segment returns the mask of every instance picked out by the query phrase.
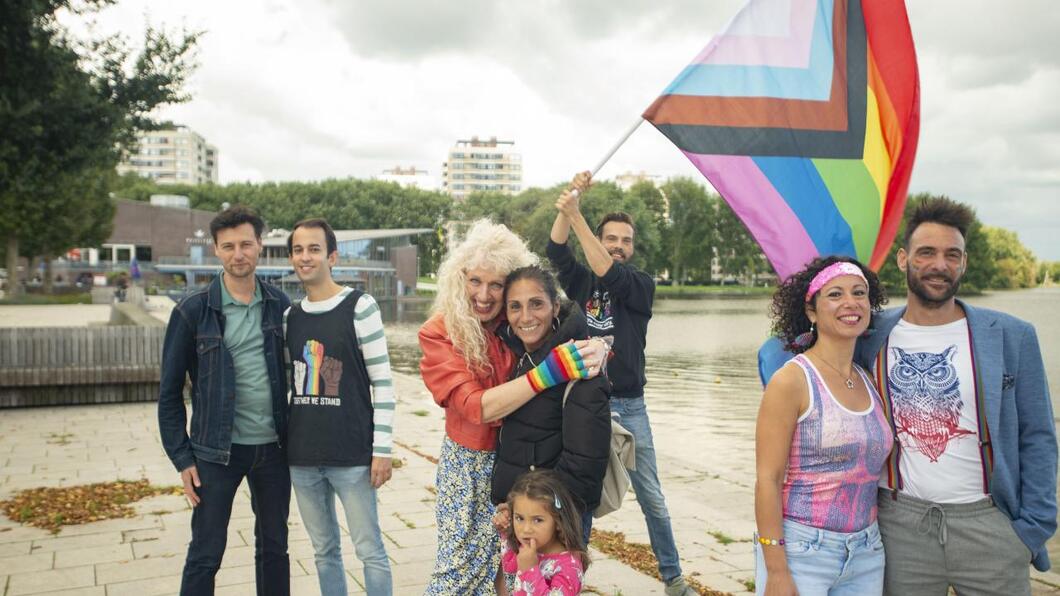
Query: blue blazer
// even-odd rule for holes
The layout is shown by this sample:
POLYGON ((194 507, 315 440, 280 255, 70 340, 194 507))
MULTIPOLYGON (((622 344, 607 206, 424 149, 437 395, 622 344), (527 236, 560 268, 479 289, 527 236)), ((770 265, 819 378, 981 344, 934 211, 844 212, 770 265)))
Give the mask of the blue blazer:
MULTIPOLYGON (((1011 519, 1016 533, 1033 554, 1032 564, 1040 571, 1049 570, 1050 563, 1045 544, 1057 529, 1057 451, 1056 432, 1048 386, 1038 340, 1033 326, 1011 315, 991 310, 972 307, 958 300, 966 315, 974 346, 975 365, 981 376, 987 423, 993 447, 994 465, 990 481, 991 493, 997 507, 1011 519)), ((905 307, 887 310, 874 318, 873 329, 858 342, 854 359, 868 370, 873 370, 875 358, 894 327, 904 314, 905 307)))

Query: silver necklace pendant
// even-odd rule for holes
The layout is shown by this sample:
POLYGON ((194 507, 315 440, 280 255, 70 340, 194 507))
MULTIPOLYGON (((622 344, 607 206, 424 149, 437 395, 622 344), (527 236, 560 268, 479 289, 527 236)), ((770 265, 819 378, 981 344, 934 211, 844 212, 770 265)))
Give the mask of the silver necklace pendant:
POLYGON ((853 390, 855 387, 854 383, 850 378, 846 378, 848 379, 845 379, 845 383, 848 388, 849 389, 853 390))

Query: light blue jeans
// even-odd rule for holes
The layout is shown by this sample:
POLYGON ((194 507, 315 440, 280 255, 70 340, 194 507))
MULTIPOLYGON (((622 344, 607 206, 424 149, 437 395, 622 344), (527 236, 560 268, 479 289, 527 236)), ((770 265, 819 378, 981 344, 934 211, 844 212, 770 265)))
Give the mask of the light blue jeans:
POLYGON ((636 471, 630 471, 631 482, 645 519, 652 549, 658 561, 659 572, 664 581, 668 582, 682 574, 670 519, 658 476, 656 456, 651 429, 643 397, 629 398, 614 398, 610 399, 611 412, 619 417, 619 423, 633 434, 635 441, 635 451, 636 471))
MULTIPOLYGON (((800 596, 879 596, 883 590, 885 557, 883 542, 876 522, 863 530, 851 533, 833 532, 816 528, 785 519, 783 523, 785 543, 784 548, 788 566, 800 596)), ((756 566, 755 581, 756 594, 761 595, 765 593, 767 578, 766 568, 761 545, 755 541, 756 566)))
POLYGON ((390 596, 392 592, 392 576, 379 525, 376 504, 376 492, 370 481, 370 470, 369 466, 343 467, 322 467, 290 466, 290 475, 301 516, 315 551, 315 559, 322 596, 347 595, 347 583, 341 553, 340 534, 335 505, 335 495, 341 500, 354 550, 363 567, 367 594, 371 596, 390 596))

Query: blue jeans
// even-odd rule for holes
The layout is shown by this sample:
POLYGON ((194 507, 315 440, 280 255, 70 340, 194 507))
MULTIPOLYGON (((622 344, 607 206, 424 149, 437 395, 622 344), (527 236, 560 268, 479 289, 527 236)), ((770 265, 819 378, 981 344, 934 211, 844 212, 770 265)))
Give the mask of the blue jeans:
MULTIPOLYGON (((885 562, 884 546, 876 523, 861 531, 850 533, 833 532, 816 528, 785 519, 783 523, 785 544, 784 548, 788 566, 800 596, 874 596, 882 594, 885 562)), ((755 582, 756 594, 763 595, 766 588, 767 574, 761 545, 755 542, 756 565, 755 582)), ((777 545, 767 548, 782 548, 777 545)))
POLYGON ((192 533, 181 583, 181 594, 198 596, 214 594, 214 578, 221 564, 227 541, 227 530, 235 495, 243 478, 247 478, 255 520, 255 555, 257 595, 289 595, 289 558, 287 552, 288 527, 287 523, 291 490, 290 478, 285 454, 276 443, 260 445, 232 445, 228 466, 199 459, 196 463, 201 486, 195 490, 202 501, 193 509, 191 524, 192 533))
POLYGON ((581 523, 583 542, 585 547, 587 548, 590 542, 591 536, 591 531, 593 519, 593 511, 587 511, 581 514, 581 523))
POLYGON ((610 399, 611 412, 619 416, 619 423, 634 435, 636 446, 635 452, 636 470, 630 472, 631 483, 645 518, 651 546, 658 561, 659 572, 664 581, 669 582, 682 574, 670 519, 658 475, 657 464, 651 429, 643 397, 629 398, 614 398, 610 399))
POLYGON ((324 467, 290 466, 290 474, 301 516, 315 551, 315 561, 322 596, 347 595, 347 584, 341 553, 340 535, 335 504, 335 495, 341 500, 354 550, 363 567, 367 594, 371 596, 389 596, 392 592, 392 576, 379 525, 376 504, 376 490, 371 484, 369 466, 344 467, 324 467))

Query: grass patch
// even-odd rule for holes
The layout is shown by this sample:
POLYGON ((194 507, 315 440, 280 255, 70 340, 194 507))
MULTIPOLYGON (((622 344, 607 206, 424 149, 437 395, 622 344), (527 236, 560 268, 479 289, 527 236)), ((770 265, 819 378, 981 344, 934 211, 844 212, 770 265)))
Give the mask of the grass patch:
POLYGON ((59 445, 66 445, 70 443, 69 439, 74 437, 75 435, 71 433, 54 433, 54 432, 47 435, 46 443, 50 444, 59 445))
POLYGON ((129 505, 144 498, 161 495, 180 495, 184 493, 180 486, 160 487, 150 485, 147 479, 135 481, 116 481, 61 488, 36 488, 19 491, 10 500, 0 501, 0 508, 11 520, 47 530, 54 534, 59 532, 62 526, 83 524, 107 519, 132 518, 137 514, 129 505))
POLYGON ((392 468, 394 469, 398 469, 402 468, 405 464, 404 460, 397 458, 391 458, 392 468))
MULTIPOLYGON (((591 533, 590 544, 598 550, 647 575, 662 580, 658 570, 658 564, 650 545, 626 541, 624 533, 593 529, 591 533)), ((686 582, 699 594, 703 596, 732 596, 727 593, 711 589, 703 585, 693 578, 686 576, 686 582)))
POLYGON ((0 300, 0 305, 56 305, 79 304, 92 304, 91 293, 42 294, 32 294, 22 293, 17 298, 6 297, 0 300))
POLYGON ((426 410, 424 410, 420 409, 422 410, 417 410, 410 412, 414 415, 420 417, 425 417, 429 415, 429 412, 426 410))
POLYGON ((746 588, 748 592, 755 592, 756 587, 755 580, 751 579, 741 581, 746 588))
POLYGON ((734 543, 752 542, 750 539, 739 539, 733 538, 720 531, 709 531, 708 534, 713 537, 722 545, 728 545, 734 543))

